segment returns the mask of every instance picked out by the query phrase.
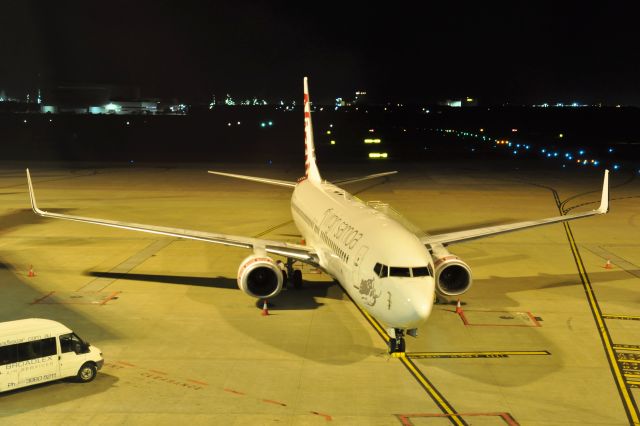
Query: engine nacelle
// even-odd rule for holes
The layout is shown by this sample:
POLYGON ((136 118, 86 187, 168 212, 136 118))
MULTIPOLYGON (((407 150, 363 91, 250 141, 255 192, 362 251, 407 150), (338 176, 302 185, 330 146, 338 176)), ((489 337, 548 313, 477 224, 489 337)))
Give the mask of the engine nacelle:
POLYGON ((440 295, 447 296, 458 296, 468 291, 472 284, 472 273, 470 267, 463 261, 456 256, 447 251, 444 247, 440 246, 431 248, 434 261, 436 290, 440 295))
POLYGON ((241 290, 248 295, 257 298, 268 298, 273 297, 280 293, 283 287, 283 276, 282 272, 276 264, 274 260, 269 257, 252 254, 243 260, 240 265, 237 276, 238 285, 241 290))

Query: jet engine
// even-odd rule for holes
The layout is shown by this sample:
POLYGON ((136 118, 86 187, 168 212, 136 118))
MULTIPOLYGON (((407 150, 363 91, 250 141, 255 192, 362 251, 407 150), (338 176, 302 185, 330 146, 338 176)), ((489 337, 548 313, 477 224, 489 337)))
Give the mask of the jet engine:
POLYGON ((242 261, 238 271, 237 280, 239 288, 247 295, 257 298, 269 298, 275 296, 280 293, 283 287, 283 274, 276 264, 274 260, 269 257, 252 254, 242 261))
POLYGON ((468 291, 472 283, 472 273, 470 267, 462 260, 449 252, 442 246, 440 245, 435 247, 431 247, 431 251, 434 259, 436 291, 441 295, 446 296, 458 296, 468 291))

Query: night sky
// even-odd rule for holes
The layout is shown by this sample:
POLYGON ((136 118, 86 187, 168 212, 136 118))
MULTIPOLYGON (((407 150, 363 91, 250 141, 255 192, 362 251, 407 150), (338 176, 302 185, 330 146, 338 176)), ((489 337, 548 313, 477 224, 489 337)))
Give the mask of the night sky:
POLYGON ((640 27, 632 7, 607 1, 597 6, 577 2, 560 6, 537 2, 513 2, 504 7, 481 2, 415 6, 403 1, 375 7, 373 2, 321 1, 312 2, 248 1, 225 2, 201 1, 6 1, 0 2, 0 86, 9 96, 24 97, 25 91, 65 84, 111 84, 140 86, 143 96, 181 99, 187 101, 208 101, 214 92, 220 100, 227 92, 238 98, 257 96, 271 101, 301 99, 302 76, 309 75, 313 100, 328 103, 338 96, 350 98, 355 90, 366 90, 372 101, 427 102, 462 96, 478 97, 483 104, 565 102, 640 104, 640 27))

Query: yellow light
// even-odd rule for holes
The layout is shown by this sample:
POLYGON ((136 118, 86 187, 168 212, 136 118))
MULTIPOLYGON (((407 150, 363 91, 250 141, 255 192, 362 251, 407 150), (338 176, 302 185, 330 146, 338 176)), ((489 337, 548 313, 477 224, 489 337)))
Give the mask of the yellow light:
POLYGON ((379 144, 381 141, 381 139, 377 138, 374 139, 370 138, 366 138, 368 139, 364 139, 364 143, 367 144, 379 144))
POLYGON ((564 136, 563 132, 562 134, 561 132, 558 136, 559 138, 563 138, 564 136))
POLYGON ((484 132, 484 128, 480 128, 479 130, 480 132, 484 132))
POLYGON ((473 98, 467 97, 466 100, 468 102, 473 102, 473 98))
POLYGON ((336 143, 336 141, 335 140, 331 140, 330 143, 331 145, 335 145, 336 143))
POLYGON ((375 159, 386 158, 388 157, 388 154, 385 152, 381 153, 377 152, 373 152, 369 153, 369 158, 375 159))
POLYGON ((369 132, 372 133, 376 130, 373 129, 369 129, 369 132))
POLYGON ((332 134, 331 133, 331 130, 327 130, 326 133, 328 135, 332 134))

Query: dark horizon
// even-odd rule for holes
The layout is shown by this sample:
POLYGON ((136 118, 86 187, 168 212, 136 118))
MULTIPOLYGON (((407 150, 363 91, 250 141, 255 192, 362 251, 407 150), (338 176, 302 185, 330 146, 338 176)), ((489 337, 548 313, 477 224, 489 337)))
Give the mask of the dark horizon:
POLYGON ((205 102, 214 94, 219 98, 228 93, 237 98, 259 97, 273 101, 301 99, 302 76, 309 76, 312 97, 317 103, 330 104, 336 97, 351 98, 356 90, 365 90, 372 102, 434 103, 442 99, 472 96, 484 104, 533 104, 567 102, 640 105, 640 83, 636 80, 640 67, 640 54, 634 44, 639 34, 632 11, 609 5, 512 5, 504 7, 474 3, 464 6, 422 6, 378 8, 363 4, 323 2, 319 7, 260 1, 218 5, 207 2, 110 2, 106 5, 73 1, 50 3, 12 1, 0 3, 0 44, 3 55, 0 65, 0 89, 13 97, 24 97, 27 90, 45 89, 64 84, 109 84, 141 87, 141 96, 205 102))

